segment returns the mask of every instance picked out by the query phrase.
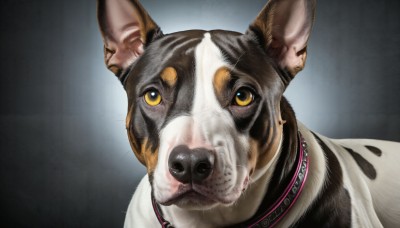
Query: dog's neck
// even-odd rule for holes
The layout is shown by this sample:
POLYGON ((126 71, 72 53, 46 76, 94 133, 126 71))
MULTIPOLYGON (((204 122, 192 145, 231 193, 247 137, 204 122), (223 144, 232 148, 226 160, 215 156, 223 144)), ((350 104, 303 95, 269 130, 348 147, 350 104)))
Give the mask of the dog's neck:
POLYGON ((187 210, 182 209, 174 205, 165 207, 161 206, 164 218, 176 227, 223 227, 238 224, 260 215, 266 211, 282 193, 289 183, 294 171, 298 142, 297 133, 297 122, 293 110, 284 97, 281 103, 282 118, 286 121, 283 127, 283 132, 279 148, 275 156, 265 170, 259 171, 262 172, 257 180, 252 183, 235 204, 231 206, 218 206, 207 211, 187 210))

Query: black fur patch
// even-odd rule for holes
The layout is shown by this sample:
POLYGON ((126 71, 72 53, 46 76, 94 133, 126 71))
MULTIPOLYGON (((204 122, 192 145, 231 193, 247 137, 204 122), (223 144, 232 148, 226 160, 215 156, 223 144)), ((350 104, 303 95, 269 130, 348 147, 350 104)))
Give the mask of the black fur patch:
POLYGON ((374 154, 378 156, 379 158, 382 154, 382 151, 378 148, 373 146, 366 145, 365 147, 374 154))
POLYGON ((360 168, 366 176, 372 180, 376 179, 377 173, 373 165, 360 155, 360 154, 349 148, 344 147, 344 149, 346 149, 354 159, 360 168))

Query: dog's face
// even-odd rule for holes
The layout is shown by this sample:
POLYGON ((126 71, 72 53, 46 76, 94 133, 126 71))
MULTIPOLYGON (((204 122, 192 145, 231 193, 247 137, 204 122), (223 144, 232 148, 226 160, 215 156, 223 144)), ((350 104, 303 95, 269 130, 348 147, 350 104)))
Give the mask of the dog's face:
POLYGON ((229 32, 213 32, 191 31, 168 35, 154 42, 137 61, 126 79, 126 89, 129 99, 128 127, 130 139, 139 158, 146 166, 153 181, 154 194, 158 202, 166 204, 187 202, 189 199, 197 204, 207 204, 212 201, 226 203, 233 203, 247 186, 250 175, 258 168, 267 164, 279 147, 281 128, 279 121, 279 103, 284 87, 270 60, 259 46, 249 37, 229 32), (204 197, 181 196, 192 189, 204 197), (249 66, 248 62, 252 62, 255 66, 249 66))
POLYGON ((155 199, 164 206, 174 204, 183 208, 204 209, 219 205, 229 205, 235 202, 250 183, 257 180, 268 168, 279 149, 282 138, 282 121, 280 111, 280 101, 287 84, 304 66, 306 55, 306 45, 312 23, 315 2, 306 0, 289 0, 271 1, 262 11, 246 34, 224 31, 202 31, 196 30, 164 35, 138 2, 131 0, 107 0, 98 2, 98 17, 105 44, 105 64, 121 79, 128 96, 128 112, 126 124, 130 143, 136 156, 147 168, 155 199))

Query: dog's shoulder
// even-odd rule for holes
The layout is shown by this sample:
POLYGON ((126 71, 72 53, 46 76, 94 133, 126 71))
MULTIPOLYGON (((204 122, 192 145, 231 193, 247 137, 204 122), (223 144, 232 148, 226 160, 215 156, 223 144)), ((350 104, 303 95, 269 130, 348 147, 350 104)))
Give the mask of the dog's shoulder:
POLYGON ((342 186, 346 194, 341 194, 346 196, 340 202, 349 201, 353 204, 351 215, 352 218, 358 217, 369 218, 362 221, 352 219, 352 225, 359 227, 364 227, 368 224, 374 224, 374 227, 392 227, 399 222, 400 212, 400 196, 396 193, 400 186, 400 181, 394 181, 393 176, 400 172, 400 166, 397 165, 400 160, 400 143, 380 140, 364 139, 332 139, 314 132, 310 130, 300 122, 298 122, 299 129, 309 146, 309 153, 314 157, 319 154, 323 154, 323 163, 327 164, 323 182, 325 187, 321 192, 326 192, 326 186, 328 182, 337 179, 337 183, 331 186, 342 186), (379 208, 378 213, 372 208, 379 208))
POLYGON ((158 221, 152 207, 151 198, 151 187, 149 181, 148 175, 145 175, 140 182, 129 204, 125 219, 124 228, 139 227, 155 227, 159 226, 158 221))

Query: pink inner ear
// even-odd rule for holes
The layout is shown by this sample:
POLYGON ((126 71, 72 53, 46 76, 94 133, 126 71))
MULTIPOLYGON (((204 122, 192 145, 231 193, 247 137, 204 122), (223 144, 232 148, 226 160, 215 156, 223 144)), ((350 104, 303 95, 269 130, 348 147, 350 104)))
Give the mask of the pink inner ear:
POLYGON ((312 9, 310 9, 310 3, 306 0, 278 0, 273 13, 272 38, 273 36, 272 48, 278 48, 280 52, 278 55, 278 61, 282 67, 293 68, 304 63, 304 56, 299 56, 298 53, 306 47, 308 38, 311 30, 313 17, 312 14, 312 9))
POLYGON ((136 59, 143 53, 143 42, 141 39, 140 27, 138 18, 132 4, 127 0, 106 0, 105 24, 106 28, 104 28, 104 40, 107 52, 106 63, 108 67, 113 66, 121 69, 125 69, 136 59))

